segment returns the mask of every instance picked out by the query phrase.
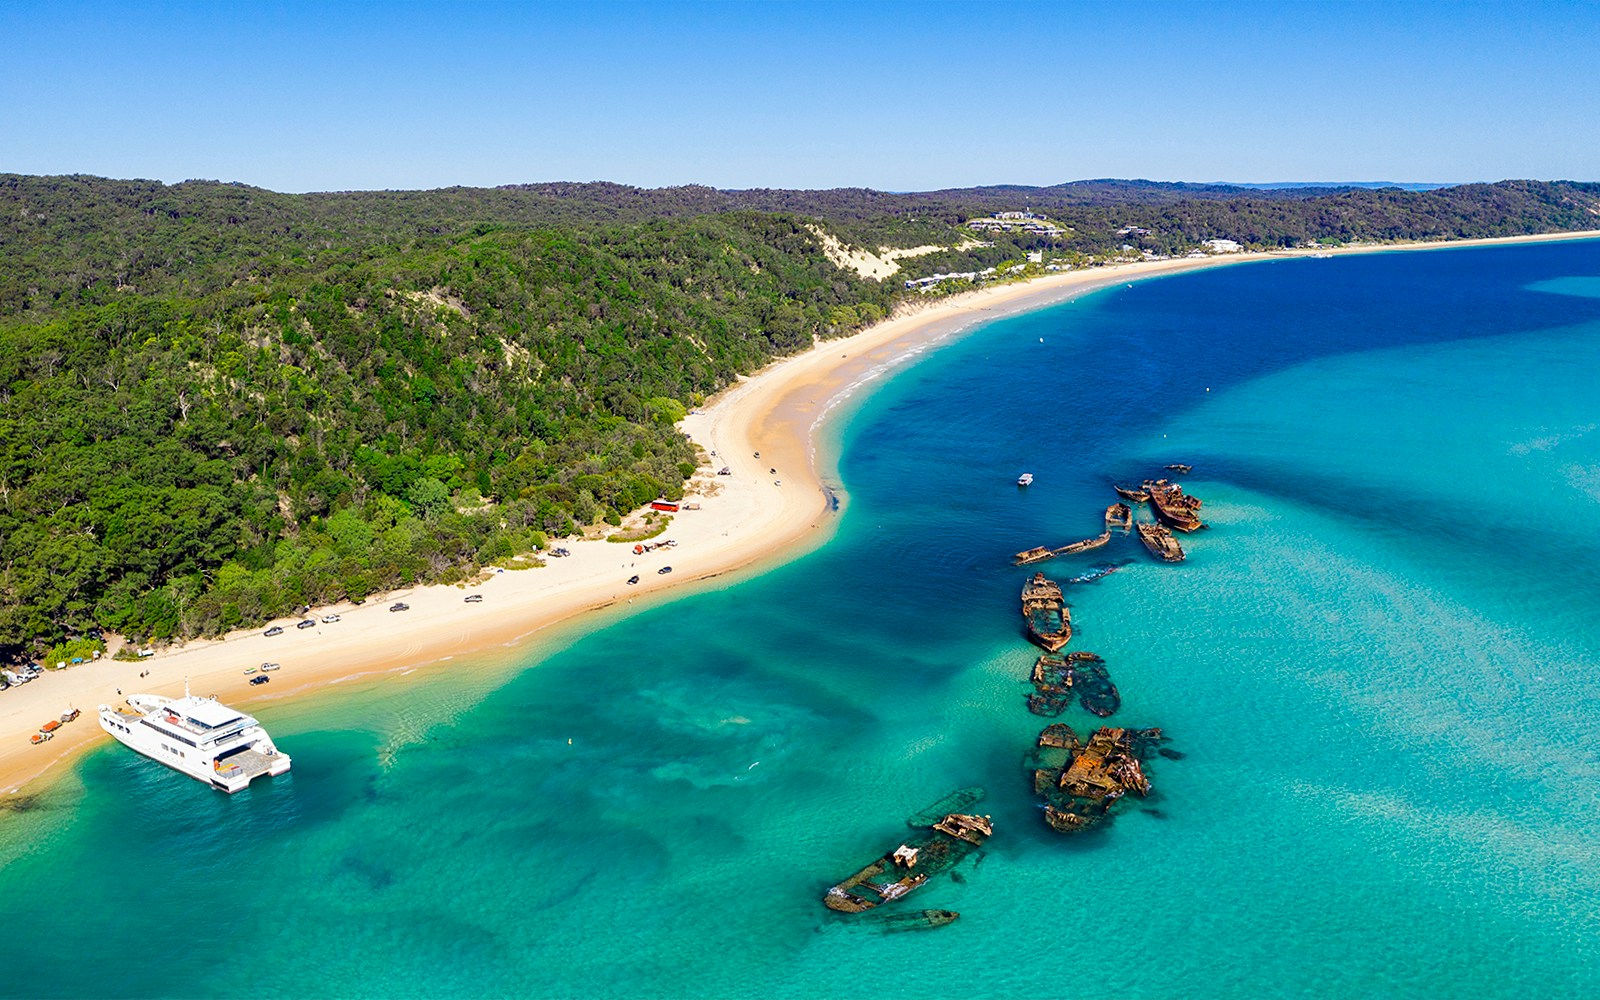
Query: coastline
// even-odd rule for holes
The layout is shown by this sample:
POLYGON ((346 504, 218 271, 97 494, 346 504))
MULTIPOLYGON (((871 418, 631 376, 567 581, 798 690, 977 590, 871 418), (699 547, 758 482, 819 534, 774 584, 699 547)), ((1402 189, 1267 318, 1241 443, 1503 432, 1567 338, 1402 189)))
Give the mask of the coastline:
POLYGON ((992 320, 1055 304, 1111 285, 1216 266, 1324 254, 1372 253, 1598 238, 1600 231, 1519 237, 1229 255, 1125 264, 1061 273, 931 301, 845 339, 827 341, 737 382, 679 425, 694 441, 715 455, 688 486, 686 499, 701 503, 701 510, 679 512, 663 537, 677 540, 677 547, 634 557, 631 546, 590 539, 566 543, 573 556, 549 561, 544 568, 495 574, 481 584, 415 587, 374 598, 360 608, 346 604, 317 610, 340 613, 344 620, 300 632, 284 619, 285 634, 267 639, 264 626, 216 640, 195 641, 138 662, 103 660, 47 673, 25 687, 0 693, 0 798, 39 788, 46 773, 106 738, 93 715, 99 703, 120 703, 117 691, 178 695, 188 677, 193 689, 246 709, 307 696, 353 678, 394 673, 519 643, 594 610, 628 604, 740 570, 769 567, 825 541, 832 523, 824 477, 830 457, 816 452, 816 429, 837 404, 862 384, 926 348, 992 320), (47 744, 31 746, 27 736, 71 706, 84 712, 47 744), (242 671, 269 659, 283 664, 268 686, 250 688, 242 671), (386 611, 395 599, 412 605, 406 613, 386 611), (483 603, 463 603, 469 593, 482 593, 483 603), (637 587, 624 583, 632 573, 641 577, 637 587), (725 463, 733 475, 713 475, 725 463), (670 576, 655 572, 670 564, 670 576))

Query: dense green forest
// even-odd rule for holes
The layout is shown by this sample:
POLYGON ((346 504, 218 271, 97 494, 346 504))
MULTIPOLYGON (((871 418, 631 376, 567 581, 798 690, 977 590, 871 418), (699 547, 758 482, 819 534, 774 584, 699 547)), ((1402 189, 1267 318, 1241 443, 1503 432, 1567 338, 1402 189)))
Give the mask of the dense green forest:
POLYGON ((286 195, 240 185, 0 175, 0 658, 34 655, 49 643, 102 628, 149 640, 218 633, 310 606, 417 582, 455 579, 541 548, 549 537, 620 516, 659 495, 677 496, 698 459, 673 422, 741 372, 882 318, 903 295, 898 277, 991 265, 1041 248, 1087 260, 1137 248, 1171 254, 1217 236, 1262 248, 1334 241, 1493 236, 1596 227, 1600 185, 1519 181, 1417 192, 1394 189, 1251 189, 1113 181, 916 193, 631 188, 613 184, 547 184, 491 189, 286 195), (990 245, 914 258, 893 282, 867 281, 828 262, 813 226, 858 246, 958 245, 968 219, 1014 208, 1043 212, 1066 228, 1059 238, 986 233, 990 245))

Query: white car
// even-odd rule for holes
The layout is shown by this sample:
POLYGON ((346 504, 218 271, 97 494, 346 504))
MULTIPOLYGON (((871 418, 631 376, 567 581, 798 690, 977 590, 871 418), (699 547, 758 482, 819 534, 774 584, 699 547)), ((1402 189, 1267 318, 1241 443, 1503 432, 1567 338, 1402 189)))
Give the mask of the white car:
POLYGON ((321 621, 327 624, 337 623, 341 620, 341 616, 337 614, 329 614, 322 616, 321 621))

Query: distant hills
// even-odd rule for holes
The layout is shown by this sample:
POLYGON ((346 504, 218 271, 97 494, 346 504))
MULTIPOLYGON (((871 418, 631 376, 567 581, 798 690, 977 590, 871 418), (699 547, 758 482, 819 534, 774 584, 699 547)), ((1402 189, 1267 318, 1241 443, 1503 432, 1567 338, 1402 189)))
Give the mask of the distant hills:
POLYGON ((505 187, 290 195, 238 184, 0 175, 0 658, 35 656, 55 642, 107 629, 154 641, 226 631, 313 605, 417 582, 459 579, 539 550, 549 537, 620 517, 658 495, 679 496, 699 457, 672 425, 690 406, 769 360, 874 323, 909 295, 944 294, 972 286, 961 278, 909 293, 902 280, 956 272, 1025 277, 1043 270, 1192 252, 1214 238, 1262 249, 1325 242, 1504 236, 1600 227, 1600 185, 1522 180, 1429 189, 1189 184, 1101 178, 1046 187, 992 186, 924 192, 633 187, 608 183, 540 183, 505 187), (885 281, 863 277, 851 260, 889 248, 921 248, 885 281), (1015 211, 1046 217, 1046 223, 980 220, 1015 211))
POLYGON ((1393 188, 1410 191, 1426 191, 1455 186, 1447 183, 1429 183, 1378 181, 1344 181, 1340 182, 1318 181, 1314 182, 1242 183, 1223 183, 1219 186, 1240 188, 1269 190, 1282 189, 1308 191, 1322 191, 1350 189, 1354 188, 1369 189, 1393 188))

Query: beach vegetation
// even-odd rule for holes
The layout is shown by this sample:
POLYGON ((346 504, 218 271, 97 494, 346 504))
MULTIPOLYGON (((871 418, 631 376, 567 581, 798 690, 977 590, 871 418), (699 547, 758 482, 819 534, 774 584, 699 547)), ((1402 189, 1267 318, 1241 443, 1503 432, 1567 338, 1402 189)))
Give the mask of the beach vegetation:
POLYGON ((55 668, 58 663, 70 664, 75 660, 90 661, 106 651, 106 643, 101 638, 84 636, 71 639, 55 644, 44 653, 42 661, 47 668, 55 668))
MULTIPOLYGON (((908 295, 901 279, 994 267, 1038 251, 1085 266, 1111 259, 1125 243, 1153 253, 1184 253, 1206 238, 1232 238, 1249 249, 1337 241, 1493 236, 1592 227, 1600 187, 1520 181, 1419 192, 1357 189, 1282 191, 1105 181, 1033 189, 991 188, 923 193, 632 188, 606 184, 547 184, 491 189, 286 195, 236 184, 0 175, 0 658, 41 652, 100 627, 146 642, 224 633, 313 605, 363 598, 401 585, 466 578, 489 566, 529 560, 554 537, 623 518, 657 497, 680 498, 701 457, 674 424, 716 391, 776 358, 878 322, 908 295), (870 280, 827 259, 818 229, 853 247, 946 247, 902 260, 892 280, 870 280), (1055 232, 971 232, 964 225, 1025 201, 1061 228, 1055 232)), ((972 287, 952 280, 933 295, 972 287)))
POLYGON ((656 518, 647 514, 639 526, 621 531, 615 532, 607 536, 607 541, 617 543, 635 543, 658 537, 666 531, 672 520, 670 516, 656 518))

